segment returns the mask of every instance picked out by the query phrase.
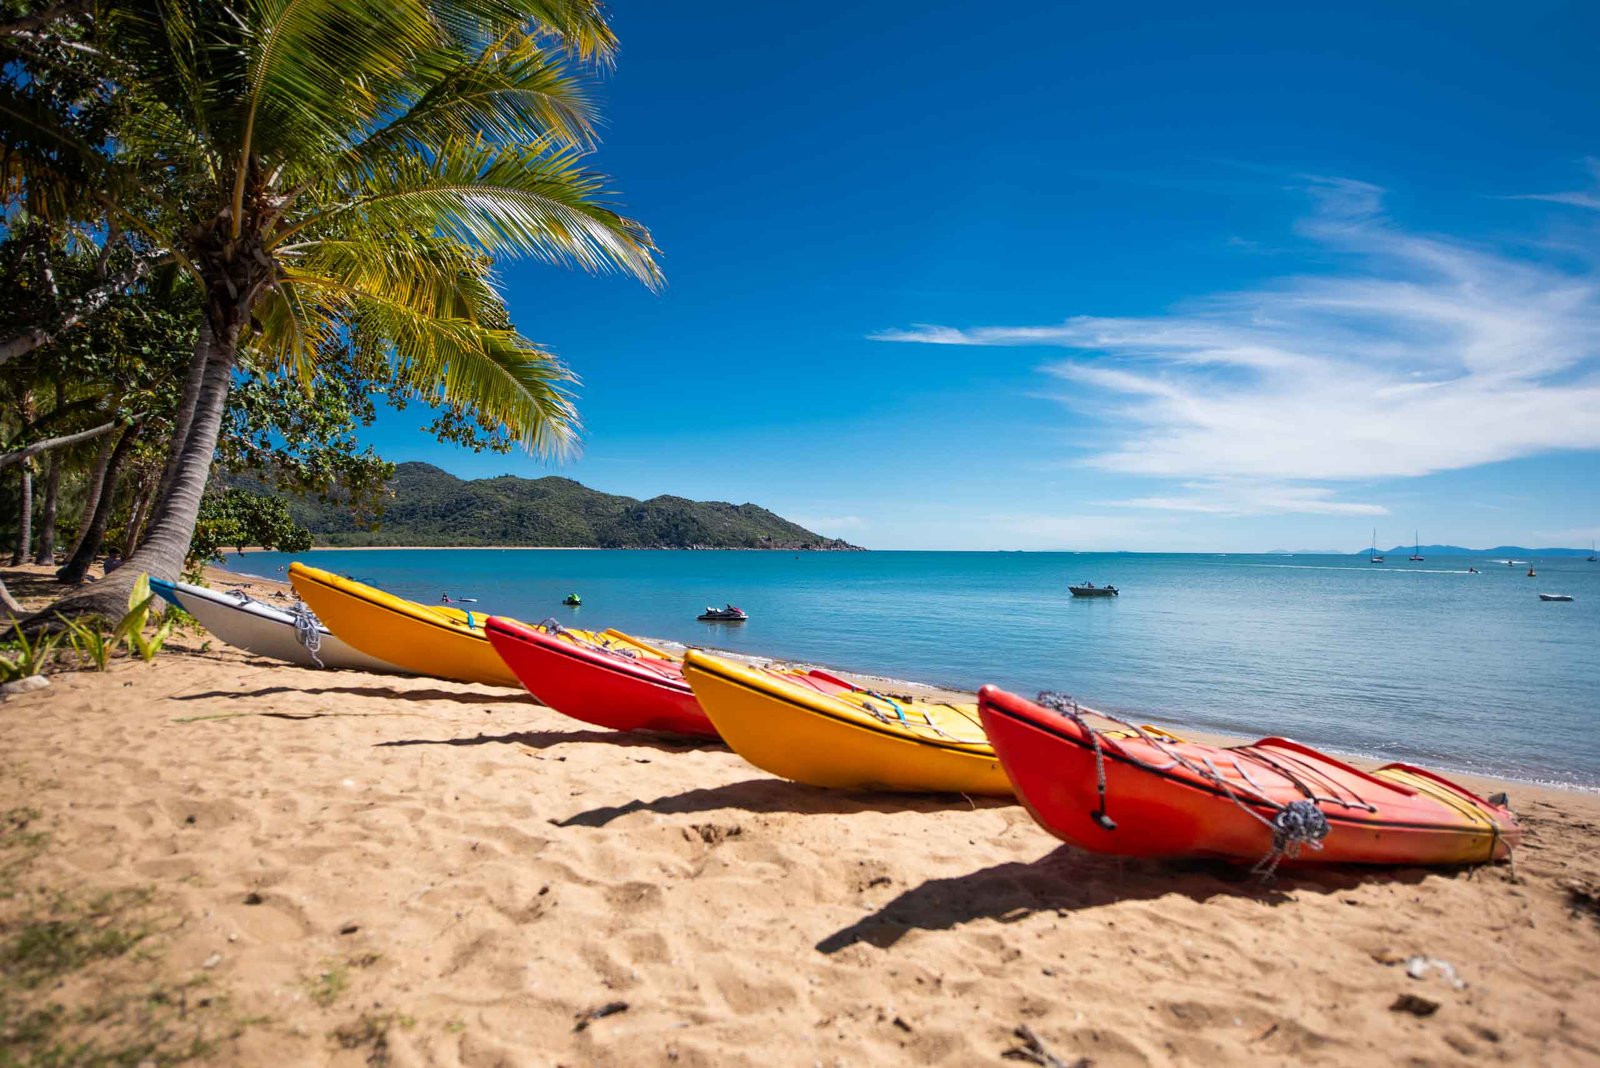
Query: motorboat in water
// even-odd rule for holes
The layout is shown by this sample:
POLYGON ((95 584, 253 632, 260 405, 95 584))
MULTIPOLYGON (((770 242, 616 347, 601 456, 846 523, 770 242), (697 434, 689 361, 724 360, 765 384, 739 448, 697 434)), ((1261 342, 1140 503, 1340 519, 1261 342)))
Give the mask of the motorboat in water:
POLYGON ((748 614, 738 607, 728 604, 722 610, 709 606, 696 618, 700 621, 713 622, 742 622, 748 620, 748 614))
POLYGON ((1073 597, 1114 597, 1119 595, 1119 591, 1114 585, 1096 586, 1090 582, 1086 582, 1076 585, 1069 585, 1069 591, 1073 597))
POLYGON ((1571 602, 1575 599, 1571 594, 1549 593, 1539 593, 1540 601, 1555 602, 1571 602))
POLYGON ((581 606, 582 600, 580 596, 574 592, 567 595, 562 601, 563 605, 570 606, 581 606))

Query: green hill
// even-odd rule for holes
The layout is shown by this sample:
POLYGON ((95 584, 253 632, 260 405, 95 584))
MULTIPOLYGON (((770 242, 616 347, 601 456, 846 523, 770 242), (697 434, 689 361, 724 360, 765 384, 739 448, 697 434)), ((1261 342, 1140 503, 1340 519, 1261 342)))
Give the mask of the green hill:
POLYGON ((392 495, 377 530, 363 529, 347 508, 310 499, 290 499, 292 516, 312 531, 317 544, 336 546, 484 546, 507 545, 621 548, 855 549, 842 540, 823 537, 756 505, 693 501, 669 495, 642 500, 602 493, 560 476, 528 479, 511 476, 466 481, 424 462, 399 463, 391 487, 392 495))

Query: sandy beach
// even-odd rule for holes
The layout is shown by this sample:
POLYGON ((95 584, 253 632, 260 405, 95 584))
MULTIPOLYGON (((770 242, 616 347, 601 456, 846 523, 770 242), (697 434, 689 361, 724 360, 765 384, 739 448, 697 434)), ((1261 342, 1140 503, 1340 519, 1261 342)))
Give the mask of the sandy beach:
MULTIPOLYGON (((820 791, 768 777, 721 746, 609 734, 566 719, 515 691, 422 679, 308 671, 252 657, 189 633, 149 665, 118 659, 106 674, 75 671, 0 708, 0 1043, 41 1061, 49 1049, 135 1050, 128 1063, 395 1065, 998 1065, 1027 1029, 1062 1064, 1596 1064, 1600 1043, 1600 796, 1514 784, 1473 783, 1508 790, 1528 832, 1514 868, 1291 871, 1270 888, 1226 865, 1119 861, 1060 846, 1013 803, 820 791)), ((6 582, 24 599, 50 592, 11 569, 6 582)))

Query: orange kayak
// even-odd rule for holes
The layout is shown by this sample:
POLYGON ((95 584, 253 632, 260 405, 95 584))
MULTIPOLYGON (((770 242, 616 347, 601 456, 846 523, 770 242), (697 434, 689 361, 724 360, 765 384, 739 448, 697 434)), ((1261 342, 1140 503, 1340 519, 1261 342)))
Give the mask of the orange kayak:
POLYGON ((983 726, 1020 798, 1043 827, 1067 842, 1093 851, 1133 856, 1211 856, 1250 861, 1269 874, 1278 862, 1438 865, 1483 864, 1508 857, 1522 832, 1501 794, 1488 800, 1436 774, 1407 764, 1391 764, 1369 773, 1286 738, 1266 738, 1249 745, 1222 747, 1180 740, 1155 730, 1120 723, 1059 698, 1040 704, 990 686, 978 693, 983 726))

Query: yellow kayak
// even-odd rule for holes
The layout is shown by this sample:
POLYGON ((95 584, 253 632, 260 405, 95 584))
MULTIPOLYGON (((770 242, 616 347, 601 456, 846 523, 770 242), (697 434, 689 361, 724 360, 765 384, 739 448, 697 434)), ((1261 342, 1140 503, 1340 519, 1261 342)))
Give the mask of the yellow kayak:
POLYGON ((952 704, 894 697, 864 690, 830 693, 789 682, 780 676, 691 649, 684 658, 684 674, 699 702, 725 741, 750 763, 781 777, 822 787, 965 793, 1010 796, 1014 792, 981 727, 975 704, 952 704))
POLYGON ((483 628, 489 617, 444 605, 424 605, 347 578, 296 562, 289 566, 289 578, 296 592, 334 634, 355 649, 417 674, 458 681, 521 688, 522 684, 491 646, 483 628))

